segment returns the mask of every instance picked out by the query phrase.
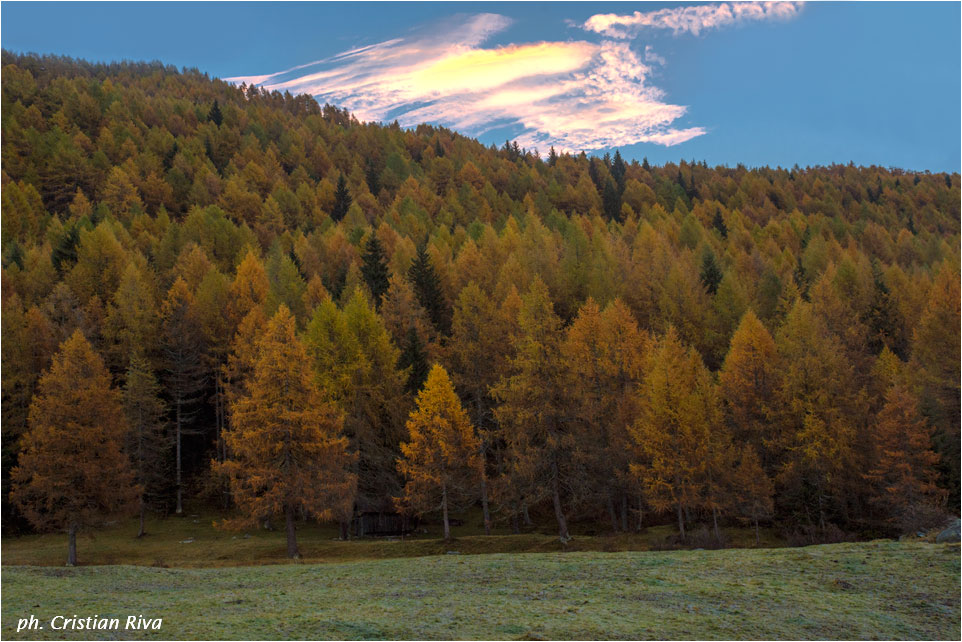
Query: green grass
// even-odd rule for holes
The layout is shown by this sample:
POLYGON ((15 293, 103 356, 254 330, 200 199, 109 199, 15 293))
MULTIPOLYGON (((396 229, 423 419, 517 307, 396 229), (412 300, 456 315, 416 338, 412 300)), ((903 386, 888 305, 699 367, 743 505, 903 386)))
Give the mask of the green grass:
MULTIPOLYGON (((425 532, 403 538, 371 538, 340 542, 338 528, 330 525, 302 524, 298 526, 298 542, 304 561, 319 562, 342 560, 377 559, 434 555, 453 550, 466 554, 571 551, 637 551, 670 548, 675 531, 670 525, 647 528, 643 533, 606 536, 575 530, 575 538, 563 548, 550 521, 530 532, 512 536, 509 528, 497 527, 491 536, 484 537, 479 510, 457 515, 464 523, 451 529, 455 542, 445 543, 441 538, 440 524, 429 522, 424 525, 425 532)), ((78 558, 81 565, 127 564, 144 566, 181 567, 242 566, 287 563, 285 535, 282 530, 253 529, 245 532, 231 532, 215 528, 212 524, 226 516, 208 511, 163 519, 150 519, 147 524, 147 536, 137 539, 138 523, 134 519, 78 536, 78 558)), ((61 533, 5 538, 2 543, 3 565, 62 566, 66 560, 67 537, 61 533)), ((749 529, 732 528, 725 531, 732 546, 754 546, 754 533, 749 529)), ((761 544, 767 547, 783 545, 771 532, 765 531, 761 544)))
MULTIPOLYGON (((912 542, 876 541, 796 548, 604 553, 590 552, 460 555, 229 568, 153 568, 130 566, 95 566, 72 568, 3 566, 2 636, 6 639, 91 638, 90 632, 49 630, 53 615, 144 616, 164 619, 161 631, 114 631, 97 637, 125 638, 346 639, 568 639, 817 638, 850 639, 960 639, 959 546, 912 542), (16 634, 17 619, 34 613, 46 629, 16 634)), ((80 549, 91 555, 90 543, 80 549)), ((4 563, 10 561, 4 544, 4 563)))

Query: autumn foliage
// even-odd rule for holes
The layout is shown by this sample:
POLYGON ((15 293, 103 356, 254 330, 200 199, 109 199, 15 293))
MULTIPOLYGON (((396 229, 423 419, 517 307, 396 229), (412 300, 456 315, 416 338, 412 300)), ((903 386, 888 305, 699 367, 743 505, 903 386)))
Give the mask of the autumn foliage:
POLYGON ((76 564, 76 535, 81 529, 103 523, 108 517, 129 515, 135 510, 141 489, 135 483, 134 473, 124 446, 127 429, 120 393, 112 384, 102 360, 78 330, 62 345, 49 370, 40 379, 30 411, 30 429, 24 438, 18 465, 11 472, 11 498, 37 529, 47 531, 66 531, 69 536, 68 565, 76 564))
POLYGON ((416 399, 416 406, 406 424, 409 439, 400 445, 402 456, 398 461, 398 471, 406 478, 403 493, 398 502, 402 510, 420 514, 438 510, 442 512, 444 539, 450 538, 449 511, 454 507, 475 499, 481 476, 480 442, 445 370, 441 365, 434 365, 416 399))
POLYGON ((225 522, 225 526, 243 528, 273 517, 284 516, 287 532, 289 557, 298 557, 294 521, 301 511, 317 519, 343 518, 351 510, 357 477, 349 471, 352 459, 347 450, 347 441, 341 434, 343 422, 336 408, 321 398, 314 383, 305 349, 295 335, 294 319, 283 305, 267 325, 258 345, 248 392, 233 403, 231 429, 225 434, 229 459, 215 466, 229 477, 234 500, 242 516, 225 522))
POLYGON ((612 155, 543 154, 508 143, 492 148, 441 127, 364 124, 345 111, 304 97, 240 86, 158 64, 102 64, 2 52, 2 384, 4 528, 11 532, 95 524, 130 500, 161 512, 204 501, 230 512, 233 526, 284 517, 296 555, 295 528, 304 520, 337 520, 345 538, 358 515, 396 512, 396 497, 412 513, 440 509, 447 489, 452 505, 478 501, 486 530, 500 522, 516 531, 552 521, 562 541, 583 530, 631 531, 671 522, 682 531, 771 526, 788 533, 895 533, 934 523, 959 507, 960 178, 955 174, 848 165, 805 168, 725 167, 685 160, 660 166, 612 155), (103 435, 103 470, 128 470, 94 480, 85 459, 89 430, 103 435), (469 451, 451 469, 441 446, 469 451), (60 473, 88 481, 67 485, 60 473))

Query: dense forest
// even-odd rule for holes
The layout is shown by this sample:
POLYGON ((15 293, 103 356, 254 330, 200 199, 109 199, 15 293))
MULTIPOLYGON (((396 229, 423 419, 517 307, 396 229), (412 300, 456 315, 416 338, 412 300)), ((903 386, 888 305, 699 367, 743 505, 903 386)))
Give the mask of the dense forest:
POLYGON ((266 92, 155 63, 99 63, 2 53, 2 393, 4 526, 11 533, 33 528, 75 532, 117 513, 182 512, 184 500, 232 508, 237 527, 272 518, 287 519, 291 555, 295 523, 306 518, 341 522, 345 538, 353 515, 370 511, 424 514, 482 505, 486 528, 496 521, 521 529, 534 518, 555 520, 563 540, 572 521, 624 532, 671 521, 683 536, 693 528, 768 524, 818 540, 921 529, 958 510, 960 475, 960 176, 875 167, 713 168, 696 161, 658 166, 632 160, 484 145, 443 128, 363 123, 310 97, 266 92))

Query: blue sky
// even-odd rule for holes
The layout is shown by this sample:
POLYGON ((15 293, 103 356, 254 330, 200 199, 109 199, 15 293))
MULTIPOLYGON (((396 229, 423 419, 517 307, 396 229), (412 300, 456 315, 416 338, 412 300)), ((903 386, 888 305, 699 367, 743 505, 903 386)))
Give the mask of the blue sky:
POLYGON ((2 3, 2 46, 8 50, 63 54, 91 60, 161 60, 168 64, 195 67, 219 77, 253 80, 271 87, 311 93, 351 109, 367 120, 398 119, 404 126, 423 121, 449 126, 488 143, 517 138, 525 146, 603 152, 617 146, 627 158, 706 160, 709 164, 802 165, 855 162, 933 171, 960 170, 960 3, 953 3, 543 3, 2 3))

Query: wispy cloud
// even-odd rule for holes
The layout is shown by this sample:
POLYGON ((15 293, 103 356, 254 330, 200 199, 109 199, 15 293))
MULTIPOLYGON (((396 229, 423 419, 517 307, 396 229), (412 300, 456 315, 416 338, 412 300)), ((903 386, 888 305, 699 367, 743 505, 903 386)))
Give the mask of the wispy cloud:
POLYGON ((326 59, 271 74, 236 77, 228 80, 263 86, 269 89, 310 94, 353 111, 362 121, 395 120, 406 126, 427 122, 443 124, 476 136, 497 128, 508 127, 521 145, 545 149, 550 145, 569 151, 601 149, 646 142, 672 146, 706 133, 702 127, 680 128, 674 124, 686 113, 686 107, 668 103, 663 91, 649 84, 650 65, 664 63, 654 52, 646 51, 644 61, 625 43, 607 40, 600 43, 581 41, 541 42, 486 48, 480 45, 511 24, 509 19, 495 14, 482 14, 463 19, 458 24, 347 51, 326 59))
POLYGON ((801 9, 803 2, 734 2, 706 5, 673 7, 645 13, 636 11, 630 15, 598 14, 590 17, 583 26, 586 30, 598 33, 611 38, 628 39, 647 29, 671 30, 674 34, 689 33, 697 35, 703 31, 724 27, 747 21, 784 20, 795 17, 801 9))

